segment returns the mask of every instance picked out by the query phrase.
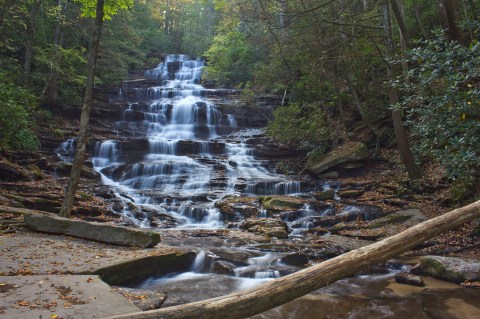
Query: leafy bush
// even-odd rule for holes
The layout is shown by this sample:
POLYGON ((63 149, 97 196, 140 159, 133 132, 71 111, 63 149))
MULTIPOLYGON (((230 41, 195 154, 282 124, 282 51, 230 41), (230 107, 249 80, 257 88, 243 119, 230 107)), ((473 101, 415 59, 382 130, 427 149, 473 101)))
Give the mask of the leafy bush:
POLYGON ((244 33, 235 30, 231 30, 225 33, 217 35, 213 40, 213 44, 208 50, 205 55, 209 63, 206 69, 206 77, 217 82, 228 86, 241 85, 252 79, 254 66, 257 60, 254 48, 248 42, 244 33))
POLYGON ((469 195, 480 175, 480 46, 477 40, 468 47, 445 40, 441 34, 437 33, 434 39, 419 42, 417 47, 410 51, 409 61, 414 67, 409 70, 409 84, 400 79, 396 84, 405 92, 407 97, 401 104, 408 116, 408 120, 413 136, 417 142, 414 146, 417 153, 425 159, 433 158, 445 168, 447 176, 456 186, 456 200, 469 195), (463 191, 459 192, 458 184, 462 186, 463 191))
POLYGON ((276 109, 274 113, 274 120, 269 123, 267 130, 269 135, 282 142, 294 145, 301 149, 312 151, 324 151, 329 148, 331 139, 330 130, 325 113, 321 109, 316 103, 306 104, 295 104, 291 104, 282 106, 276 109))
POLYGON ((33 130, 33 123, 32 118, 35 104, 35 99, 30 92, 14 84, 6 72, 0 71, 0 80, 2 84, 0 88, 0 150, 6 149, 23 150, 32 150, 38 148, 38 142, 33 130))

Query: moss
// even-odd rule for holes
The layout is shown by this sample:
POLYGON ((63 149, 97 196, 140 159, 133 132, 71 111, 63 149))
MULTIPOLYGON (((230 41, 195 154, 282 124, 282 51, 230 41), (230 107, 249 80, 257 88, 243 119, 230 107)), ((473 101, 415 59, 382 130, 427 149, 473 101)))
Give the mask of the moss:
POLYGON ((464 281, 465 277, 461 274, 457 272, 448 270, 438 261, 434 259, 430 258, 421 258, 421 264, 424 274, 439 279, 447 281, 456 283, 460 283, 464 281))
POLYGON ((263 205, 267 210, 282 211, 291 210, 295 210, 301 208, 305 204, 305 200, 296 197, 288 196, 274 196, 263 199, 263 205))
POLYGON ((390 215, 372 222, 369 228, 378 228, 386 225, 403 223, 404 222, 408 220, 413 216, 410 215, 406 215, 392 214, 390 215))

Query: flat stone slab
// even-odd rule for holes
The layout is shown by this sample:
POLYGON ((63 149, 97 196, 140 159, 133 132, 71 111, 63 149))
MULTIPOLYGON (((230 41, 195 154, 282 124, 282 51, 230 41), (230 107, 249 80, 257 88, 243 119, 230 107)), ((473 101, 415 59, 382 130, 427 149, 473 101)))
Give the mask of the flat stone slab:
POLYGON ((41 318, 48 319, 52 318, 65 319, 92 318, 102 318, 108 316, 138 312, 138 308, 121 295, 115 292, 97 276, 91 275, 42 275, 38 276, 0 276, 0 318, 8 319, 30 318, 34 319, 41 318))
POLYGON ((134 247, 126 247, 106 244, 72 237, 26 231, 22 231, 11 234, 0 235, 0 276, 27 275, 49 275, 91 273, 99 269, 111 266, 120 263, 149 256, 154 256, 179 252, 182 249, 161 245, 148 249, 141 249, 134 247))
POLYGON ((150 231, 112 225, 103 223, 93 222, 89 222, 64 218, 51 214, 27 214, 24 218, 27 225, 31 230, 57 234, 63 234, 118 245, 140 247, 140 248, 153 247, 160 242, 160 234, 150 231))

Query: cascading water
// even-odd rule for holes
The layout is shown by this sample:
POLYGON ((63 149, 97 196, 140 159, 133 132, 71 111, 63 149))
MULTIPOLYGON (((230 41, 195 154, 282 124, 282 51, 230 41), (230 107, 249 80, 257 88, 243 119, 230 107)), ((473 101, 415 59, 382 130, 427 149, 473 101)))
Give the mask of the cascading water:
POLYGON ((162 85, 141 89, 134 89, 133 99, 122 114, 122 123, 138 136, 137 140, 124 147, 121 141, 105 141, 97 143, 93 159, 94 167, 105 176, 104 180, 111 184, 115 185, 131 198, 136 206, 148 205, 158 212, 171 215, 184 227, 221 227, 220 214, 213 206, 213 202, 226 194, 245 194, 256 195, 291 194, 300 192, 300 182, 287 180, 285 176, 273 173, 264 167, 263 162, 255 158, 252 150, 242 141, 249 136, 249 130, 239 126, 233 114, 222 114, 207 97, 208 91, 199 84, 204 61, 199 59, 193 60, 184 55, 170 55, 155 68, 146 72, 145 77, 162 85))

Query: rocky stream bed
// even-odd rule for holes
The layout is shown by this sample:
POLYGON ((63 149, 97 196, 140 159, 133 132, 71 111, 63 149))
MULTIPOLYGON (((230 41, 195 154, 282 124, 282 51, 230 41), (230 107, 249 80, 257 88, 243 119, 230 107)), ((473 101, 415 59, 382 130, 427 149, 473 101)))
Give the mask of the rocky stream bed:
MULTIPOLYGON (((99 91, 92 117, 90 157, 85 166, 72 218, 153 230, 161 234, 162 244, 152 249, 128 249, 59 236, 36 234, 24 229, 23 216, 13 208, 56 213, 61 205, 62 191, 68 177, 77 121, 66 118, 58 118, 60 128, 42 127, 42 149, 38 152, 15 152, 2 154, 0 165, 1 260, 0 276, 0 295, 12 297, 17 275, 96 275, 137 304, 146 309, 170 306, 227 294, 283 276, 390 236, 446 211, 437 198, 443 187, 441 181, 431 179, 422 184, 407 184, 399 175, 397 152, 390 150, 375 152, 362 142, 350 142, 321 157, 307 161, 305 155, 275 142, 266 136, 263 128, 280 100, 274 97, 259 97, 255 106, 243 102, 236 91, 204 88, 198 82, 203 62, 182 56, 172 56, 156 68, 147 72, 144 80, 124 84, 121 89, 99 91)), ((398 259, 372 268, 253 318, 475 318, 480 308, 480 290, 465 287, 475 287, 480 279, 479 226, 474 221, 460 229, 427 242, 398 259), (410 276, 415 277, 408 286, 401 282, 410 276), (443 259, 426 255, 444 255, 443 259)), ((41 310, 50 315, 56 307, 30 306, 36 303, 29 299, 27 307, 5 298, 17 308, 5 301, 0 307, 0 313, 9 318, 18 318, 18 310, 41 310)), ((75 318, 68 307, 61 307, 63 318, 75 318)), ((29 297, 27 288, 20 297, 29 297)))

